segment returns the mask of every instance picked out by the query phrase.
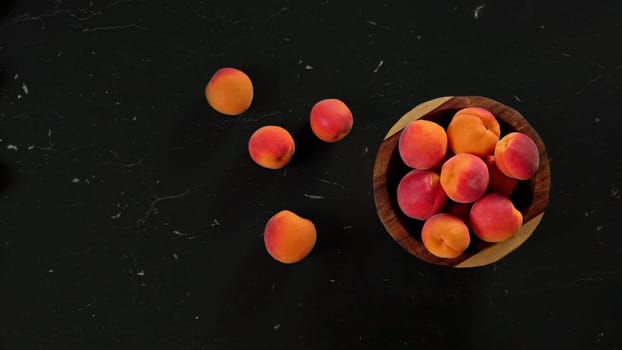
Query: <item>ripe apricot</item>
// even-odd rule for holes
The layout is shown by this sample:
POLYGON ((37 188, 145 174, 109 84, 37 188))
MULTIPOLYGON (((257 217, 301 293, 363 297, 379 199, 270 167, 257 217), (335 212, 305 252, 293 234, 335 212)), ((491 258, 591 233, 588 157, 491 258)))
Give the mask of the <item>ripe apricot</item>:
POLYGON ((279 126, 269 125, 256 130, 251 136, 248 143, 248 150, 250 155, 254 162, 263 167, 270 169, 278 169, 282 168, 289 163, 295 152, 295 143, 293 138, 287 130, 279 126))
POLYGON ((217 111, 223 114, 232 116, 241 114, 249 108, 252 102, 254 93, 252 82, 248 75, 240 70, 235 68, 226 67, 218 70, 211 78, 205 88, 205 96, 210 106, 217 111))
POLYGON ((326 142, 336 142, 341 140, 347 136, 353 127, 353 118, 352 113, 345 103, 338 99, 325 99, 315 104, 310 113, 310 125, 313 132, 318 138, 326 142))
POLYGON ((412 122, 405 127, 401 133, 398 146, 398 150, 401 157, 405 164, 412 168, 421 169, 428 169, 433 168, 441 162, 446 154, 448 141, 445 130, 437 123, 430 121, 418 119, 412 122))
POLYGON ((471 107, 460 110, 456 113, 447 127, 447 132, 449 147, 454 154, 463 153, 470 153, 480 157, 484 157, 492 153, 499 138, 500 134, 500 127, 498 122, 492 113, 484 108, 471 107))
POLYGON ((316 228, 312 221, 299 216, 293 212, 288 210, 282 210, 270 218, 266 225, 264 232, 264 240, 265 246, 269 254, 276 260, 283 263, 289 264, 297 262, 306 257, 312 250, 315 244, 317 235, 316 228))

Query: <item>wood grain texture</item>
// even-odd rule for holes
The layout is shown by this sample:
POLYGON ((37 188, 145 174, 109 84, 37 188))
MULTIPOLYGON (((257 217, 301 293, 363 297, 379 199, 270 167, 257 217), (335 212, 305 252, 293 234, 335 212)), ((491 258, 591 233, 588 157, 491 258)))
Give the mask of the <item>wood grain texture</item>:
POLYGON ((530 237, 541 220, 548 201, 550 186, 550 169, 545 146, 537 133, 519 112, 494 100, 477 96, 467 97, 443 97, 428 101, 419 105, 400 118, 387 134, 378 151, 374 168, 374 197, 379 217, 391 237, 410 253, 429 263, 458 267, 473 267, 486 265, 497 261, 513 251, 521 245, 530 237), (400 159, 398 151, 398 143, 401 131, 408 123, 418 119, 434 120, 445 128, 457 110, 476 106, 488 109, 496 116, 500 124, 502 136, 515 130, 527 134, 536 144, 539 150, 540 166, 532 179, 522 182, 512 196, 512 200, 523 215, 524 223, 517 234, 507 241, 493 244, 474 239, 471 245, 464 254, 454 259, 444 259, 434 256, 427 251, 420 240, 420 233, 423 222, 411 219, 402 214, 397 204, 396 193, 397 185, 402 176, 409 170, 400 159))
POLYGON ((385 138, 386 139, 395 134, 399 132, 407 125, 411 122, 418 119, 437 108, 454 97, 450 96, 446 96, 427 101, 417 106, 400 118, 391 128, 386 135, 385 138))
POLYGON ((473 267, 487 265, 495 262, 512 252, 525 242, 532 234, 542 219, 544 214, 542 213, 522 225, 518 232, 508 240, 492 245, 486 249, 484 249, 454 266, 457 267, 473 267))

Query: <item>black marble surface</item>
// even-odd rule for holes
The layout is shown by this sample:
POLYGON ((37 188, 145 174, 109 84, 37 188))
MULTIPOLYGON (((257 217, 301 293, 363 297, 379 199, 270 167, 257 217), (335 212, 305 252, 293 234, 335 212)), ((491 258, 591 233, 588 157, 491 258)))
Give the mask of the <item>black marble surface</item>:
POLYGON ((1 349, 539 349, 622 349, 622 237, 620 215, 622 190, 622 117, 622 2, 511 1, 501 5, 479 1, 278 1, 244 2, 154 0, 4 0, 0 12, 0 344, 1 349), (407 254, 386 233, 376 215, 372 195, 372 168, 378 144, 396 119, 418 103, 444 95, 483 95, 519 109, 539 132, 549 151, 552 173, 552 196, 542 224, 526 244, 497 264, 463 271, 428 265, 407 254), (293 266, 276 263, 264 250, 262 232, 268 218, 281 209, 291 209, 316 222, 318 245, 308 258, 293 266), (223 66, 242 67, 253 79, 257 96, 250 110, 240 117, 222 117, 207 106, 202 90, 213 72, 223 66), (296 157, 283 171, 269 171, 254 165, 245 146, 252 131, 269 123, 289 128, 298 143, 296 157), (324 144, 310 134, 307 112, 317 100, 328 97, 340 97, 351 107, 356 122, 352 133, 339 144, 324 144))

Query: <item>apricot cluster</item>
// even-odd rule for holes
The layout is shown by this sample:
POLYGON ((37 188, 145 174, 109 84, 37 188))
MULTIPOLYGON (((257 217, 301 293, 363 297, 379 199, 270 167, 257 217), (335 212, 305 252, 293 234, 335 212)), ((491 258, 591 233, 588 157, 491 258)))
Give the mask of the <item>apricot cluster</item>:
MULTIPOLYGON (((289 163, 295 152, 295 141, 289 132, 284 128, 279 126, 269 125, 259 129, 250 137, 248 145, 248 150, 251 157, 257 164, 265 168, 272 169, 281 169, 289 163)), ((317 102, 310 112, 310 116, 309 120, 312 131, 319 139, 326 142, 333 143, 341 140, 347 136, 351 130, 353 125, 353 117, 351 112, 343 101, 336 99, 327 99, 317 102)))
POLYGON ((425 221, 420 236, 425 247, 431 254, 443 258, 457 258, 471 245, 471 233, 484 242, 500 242, 514 236, 524 222, 521 212, 515 208, 510 197, 520 181, 530 179, 539 168, 539 152, 533 140, 524 133, 512 132, 502 137, 499 124, 494 114, 483 108, 472 107, 460 110, 454 115, 446 129, 434 122, 426 120, 414 120, 402 130, 398 145, 398 152, 403 162, 413 169, 402 178, 397 188, 397 203, 402 212, 410 218, 425 221))
MULTIPOLYGON (((288 210, 282 210, 268 220, 264 230, 264 242, 267 252, 277 261, 288 264, 298 262, 308 255, 314 247, 317 234, 313 222, 288 210)), ((215 110, 220 113, 231 116, 239 115, 247 111, 251 105, 254 93, 252 82, 248 75, 238 69, 227 67, 219 70, 213 75, 205 88, 205 94, 208 104, 215 110)), ((266 125, 253 132, 248 141, 248 151, 251 158, 257 165, 269 169, 280 169, 286 166, 291 160, 295 152, 295 143, 294 139, 288 130, 280 126, 272 125, 266 125)), ((353 125, 353 115, 345 103, 338 99, 319 100, 312 108, 309 117, 309 122, 312 132, 322 141, 333 143, 341 140, 349 134, 353 125)))

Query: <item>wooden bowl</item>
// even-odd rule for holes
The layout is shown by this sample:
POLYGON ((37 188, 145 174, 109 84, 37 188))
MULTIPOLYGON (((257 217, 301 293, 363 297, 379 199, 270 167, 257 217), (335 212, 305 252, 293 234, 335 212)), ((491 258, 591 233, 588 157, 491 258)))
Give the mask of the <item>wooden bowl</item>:
POLYGON ((374 180, 374 197, 378 215, 390 236, 410 253, 429 263, 457 267, 475 267, 493 263, 507 255, 524 243, 532 234, 542 218, 548 201, 550 189, 550 171, 548 157, 544 144, 537 133, 519 112, 494 100, 476 96, 467 96, 463 97, 442 97, 422 103, 407 113, 393 125, 386 135, 377 153, 373 174, 374 180), (521 181, 511 197, 512 201, 523 216, 523 224, 515 236, 500 243, 489 243, 479 240, 474 234, 469 248, 459 257, 452 259, 439 258, 428 252, 421 241, 421 229, 424 222, 409 218, 402 213, 397 204, 397 187, 400 180, 410 169, 401 160, 398 150, 398 142, 402 129, 411 122, 418 119, 433 120, 445 128, 457 110, 468 107, 484 107, 495 115, 501 127, 501 137, 514 130, 527 134, 536 144, 539 150, 540 166, 531 180, 521 181))

